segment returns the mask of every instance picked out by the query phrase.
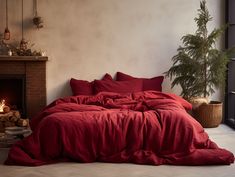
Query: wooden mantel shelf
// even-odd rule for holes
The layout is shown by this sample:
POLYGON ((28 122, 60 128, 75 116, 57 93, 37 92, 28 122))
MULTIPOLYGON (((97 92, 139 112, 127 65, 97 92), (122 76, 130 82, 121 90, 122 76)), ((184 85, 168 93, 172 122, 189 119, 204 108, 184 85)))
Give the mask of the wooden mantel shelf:
POLYGON ((46 56, 14 56, 0 55, 0 62, 3 61, 25 61, 23 62, 32 61, 36 61, 34 62, 39 61, 48 61, 48 57, 46 56))

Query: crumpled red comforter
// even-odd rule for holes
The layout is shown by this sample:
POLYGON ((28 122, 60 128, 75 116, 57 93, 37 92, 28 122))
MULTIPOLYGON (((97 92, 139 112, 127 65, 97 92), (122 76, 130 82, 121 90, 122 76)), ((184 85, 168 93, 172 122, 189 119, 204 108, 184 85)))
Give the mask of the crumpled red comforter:
POLYGON ((198 165, 229 164, 234 162, 234 157, 232 153, 224 149, 220 149, 215 143, 210 140, 201 125, 188 114, 184 109, 191 109, 191 105, 179 96, 151 91, 146 91, 130 94, 122 94, 102 92, 95 96, 76 96, 59 99, 55 101, 44 109, 39 115, 32 119, 31 126, 33 133, 29 136, 13 145, 5 162, 8 165, 16 165, 35 166, 63 161, 92 162, 98 161, 103 162, 112 162, 121 163, 125 162, 141 164, 161 165, 162 164, 187 165, 198 165))

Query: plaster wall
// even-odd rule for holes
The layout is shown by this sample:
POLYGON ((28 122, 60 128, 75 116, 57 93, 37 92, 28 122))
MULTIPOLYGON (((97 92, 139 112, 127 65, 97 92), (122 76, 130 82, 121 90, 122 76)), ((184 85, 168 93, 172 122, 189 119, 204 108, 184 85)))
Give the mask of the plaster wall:
MULTIPOLYGON (((47 104, 59 97, 71 95, 71 91, 69 85, 69 80, 71 77, 88 80, 99 79, 107 72, 114 76, 117 70, 139 77, 151 77, 164 74, 172 64, 171 59, 176 53, 177 48, 181 43, 180 38, 187 33, 193 33, 196 28, 194 21, 199 5, 199 0, 173 0, 169 1, 163 0, 38 0, 38 15, 42 17, 44 21, 44 28, 38 30, 32 25, 33 11, 33 0, 24 0, 24 37, 33 44, 35 49, 45 51, 49 58, 47 65, 47 104)), ((17 0, 9 0, 9 26, 12 37, 10 42, 19 42, 21 39, 21 1, 17 0)), ((208 0, 208 7, 214 19, 210 26, 211 29, 219 26, 223 24, 223 14, 224 4, 222 0, 208 0)), ((0 0, 0 29, 3 33, 5 26, 5 0, 0 0)), ((180 93, 180 87, 170 89, 170 79, 166 78, 163 85, 163 91, 168 92, 180 93)), ((217 92, 212 97, 215 99, 221 99, 221 92, 217 92)), ((222 46, 223 42, 217 44, 222 46)))

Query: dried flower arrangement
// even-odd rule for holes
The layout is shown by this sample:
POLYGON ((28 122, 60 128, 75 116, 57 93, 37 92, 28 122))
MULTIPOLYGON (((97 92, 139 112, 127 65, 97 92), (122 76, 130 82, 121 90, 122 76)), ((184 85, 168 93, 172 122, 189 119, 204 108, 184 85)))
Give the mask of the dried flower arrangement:
POLYGON ((29 41, 21 40, 20 46, 18 43, 6 43, 3 37, 3 34, 0 34, 0 55, 7 55, 12 56, 10 55, 17 56, 44 56, 45 54, 44 52, 35 50, 32 49, 34 45, 35 44, 31 44, 29 41))

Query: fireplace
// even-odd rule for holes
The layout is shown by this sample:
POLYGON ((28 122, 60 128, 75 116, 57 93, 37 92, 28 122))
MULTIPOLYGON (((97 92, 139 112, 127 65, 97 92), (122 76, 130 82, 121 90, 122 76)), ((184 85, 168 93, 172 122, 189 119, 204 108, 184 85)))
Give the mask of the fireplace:
POLYGON ((47 57, 23 56, 0 56, 0 99, 6 99, 6 104, 10 104, 12 106, 16 106, 19 110, 24 118, 31 118, 37 114, 41 110, 46 106, 46 65, 47 57))
POLYGON ((0 74, 0 100, 5 100, 5 103, 11 107, 12 109, 16 109, 21 113, 22 117, 26 117, 26 112, 25 95, 25 75, 19 74, 15 75, 15 74, 6 75, 4 74, 0 74))

